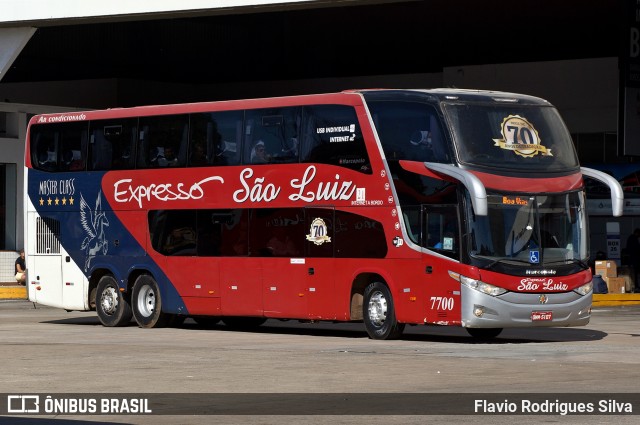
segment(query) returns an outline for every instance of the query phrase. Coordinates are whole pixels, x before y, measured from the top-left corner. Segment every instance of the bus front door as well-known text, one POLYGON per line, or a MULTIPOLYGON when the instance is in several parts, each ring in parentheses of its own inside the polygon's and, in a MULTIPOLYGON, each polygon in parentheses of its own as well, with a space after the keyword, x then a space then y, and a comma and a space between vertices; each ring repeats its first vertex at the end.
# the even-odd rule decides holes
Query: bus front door
POLYGON ((453 262, 460 259, 460 238, 458 212, 457 205, 443 204, 441 205, 424 205, 422 213, 422 222, 425 230, 422 239, 422 245, 429 250, 423 254, 426 285, 426 322, 447 325, 459 324, 461 319, 461 298, 460 283, 449 275, 449 271, 453 262))

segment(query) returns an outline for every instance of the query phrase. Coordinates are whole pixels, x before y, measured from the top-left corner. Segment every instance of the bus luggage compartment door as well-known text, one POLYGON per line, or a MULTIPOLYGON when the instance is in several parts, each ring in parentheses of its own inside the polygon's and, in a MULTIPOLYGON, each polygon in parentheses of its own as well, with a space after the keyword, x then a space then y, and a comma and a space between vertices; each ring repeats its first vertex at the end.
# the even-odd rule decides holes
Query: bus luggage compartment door
POLYGON ((256 258, 236 257, 226 259, 225 266, 220 268, 221 311, 223 316, 262 316, 263 312, 262 303, 262 279, 260 267, 256 263, 256 258))
POLYGON ((80 267, 67 255, 62 255, 58 258, 61 260, 62 280, 62 298, 65 309, 72 310, 89 310, 88 297, 85 296, 85 292, 88 282, 80 267))
POLYGON ((262 260, 262 269, 264 292, 264 304, 265 316, 283 318, 291 318, 306 319, 308 315, 308 294, 306 282, 307 280, 307 270, 304 258, 271 258, 267 257, 262 260))

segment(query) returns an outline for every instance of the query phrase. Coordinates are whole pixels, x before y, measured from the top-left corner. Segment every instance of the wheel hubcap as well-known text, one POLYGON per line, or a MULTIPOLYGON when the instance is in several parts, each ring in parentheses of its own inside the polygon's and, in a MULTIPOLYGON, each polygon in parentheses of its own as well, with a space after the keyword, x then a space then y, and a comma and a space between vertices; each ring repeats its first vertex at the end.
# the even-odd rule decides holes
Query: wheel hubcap
POLYGON ((387 315, 388 308, 386 299, 384 295, 380 292, 375 292, 371 297, 369 301, 368 312, 370 321, 377 326, 381 326, 385 322, 387 315))
POLYGON ((141 289, 138 298, 138 309, 141 314, 146 317, 150 317, 154 313, 156 304, 156 299, 154 290, 150 286, 146 285, 141 289))
POLYGON ((114 287, 108 287, 102 292, 100 302, 101 307, 103 312, 108 315, 113 315, 117 311, 118 303, 118 295, 114 287))

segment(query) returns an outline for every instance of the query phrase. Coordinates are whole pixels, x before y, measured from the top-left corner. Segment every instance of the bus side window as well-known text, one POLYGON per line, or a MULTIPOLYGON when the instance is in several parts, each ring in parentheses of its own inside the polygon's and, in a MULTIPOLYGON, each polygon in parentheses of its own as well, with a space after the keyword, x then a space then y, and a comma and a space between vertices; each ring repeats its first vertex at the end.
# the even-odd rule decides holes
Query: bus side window
POLYGON ((286 107, 284 108, 272 108, 246 111, 244 157, 244 164, 265 163, 289 163, 298 162, 298 134, 301 109, 297 107, 286 107), (265 159, 256 160, 255 149, 261 140, 266 153, 265 159))
POLYGON ((112 154, 112 149, 111 144, 104 136, 103 131, 94 131, 91 142, 92 147, 91 151, 92 155, 92 170, 107 170, 111 168, 112 154))
POLYGON ((140 118, 140 127, 144 130, 140 132, 140 147, 142 151, 138 158, 139 162, 138 164, 139 168, 158 167, 177 167, 184 166, 186 162, 188 141, 189 115, 172 115, 140 118), (141 156, 146 154, 146 159, 141 156))
POLYGON ((235 209, 233 210, 223 210, 219 212, 219 216, 215 219, 221 222, 220 249, 221 256, 245 256, 249 255, 249 223, 250 209, 235 209))
POLYGON ((59 152, 61 156, 58 162, 60 171, 80 171, 84 170, 85 166, 84 156, 87 148, 87 122, 81 123, 73 123, 66 124, 61 128, 60 135, 59 152))
POLYGON ((338 258, 384 258, 387 254, 388 246, 383 226, 380 222, 362 215, 340 211, 335 211, 335 248, 335 256, 338 258))
POLYGON ((371 111, 379 138, 387 159, 394 160, 401 160, 405 159, 417 161, 450 162, 450 157, 446 139, 436 109, 431 105, 417 102, 379 101, 373 101, 368 104, 371 111))
POLYGON ((46 171, 57 171, 57 145, 59 136, 55 126, 34 126, 34 130, 32 132, 32 137, 34 141, 32 145, 32 150, 34 153, 35 158, 33 158, 34 167, 46 171))
POLYGON ((35 168, 42 170, 51 172, 64 171, 79 171, 84 169, 84 157, 87 145, 87 122, 73 122, 71 123, 63 123, 51 125, 37 125, 32 127, 31 134, 31 141, 32 163, 35 168))
POLYGON ((97 120, 90 123, 90 169, 96 170, 125 169, 134 169, 133 159, 135 152, 135 145, 137 138, 136 129, 137 121, 135 118, 132 119, 97 120))
POLYGON ((197 240, 197 234, 194 227, 196 224, 196 210, 160 210, 149 212, 149 230, 153 248, 157 251, 168 256, 191 256, 196 254, 197 240))
POLYGON ((301 162, 323 163, 347 168, 368 174, 372 173, 371 165, 365 146, 364 140, 354 108, 350 106, 340 105, 320 105, 316 106, 309 106, 304 108, 304 128, 302 144, 301 162))
POLYGON ((431 208, 426 212, 425 223, 425 234, 426 247, 434 250, 442 254, 455 259, 459 259, 459 236, 456 209, 456 207, 450 207, 443 206, 431 208))
POLYGON ((302 256, 304 252, 305 230, 304 211, 300 208, 280 208, 278 209, 258 209, 252 210, 250 225, 250 248, 251 256, 286 257, 295 257, 302 256))
POLYGON ((188 166, 224 165, 239 165, 239 148, 242 137, 242 131, 243 111, 225 111, 223 112, 216 112, 192 114, 190 128, 188 166))

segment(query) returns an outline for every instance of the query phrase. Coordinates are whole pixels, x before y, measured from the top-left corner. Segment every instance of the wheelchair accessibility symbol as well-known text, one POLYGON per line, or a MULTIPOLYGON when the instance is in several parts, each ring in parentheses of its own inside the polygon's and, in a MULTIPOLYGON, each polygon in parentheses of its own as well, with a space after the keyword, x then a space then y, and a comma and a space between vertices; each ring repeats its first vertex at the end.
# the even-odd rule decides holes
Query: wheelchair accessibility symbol
POLYGON ((530 263, 539 263, 539 251, 537 250, 534 250, 530 251, 530 263))

